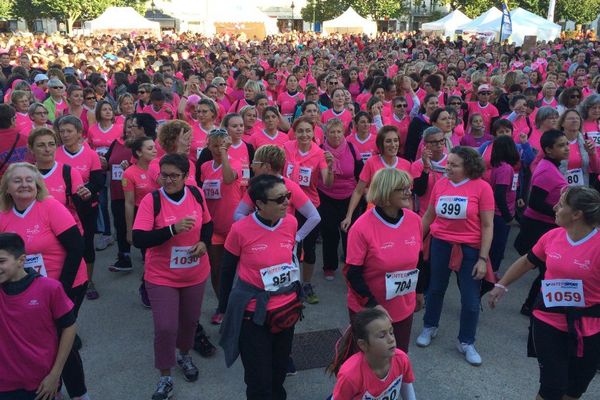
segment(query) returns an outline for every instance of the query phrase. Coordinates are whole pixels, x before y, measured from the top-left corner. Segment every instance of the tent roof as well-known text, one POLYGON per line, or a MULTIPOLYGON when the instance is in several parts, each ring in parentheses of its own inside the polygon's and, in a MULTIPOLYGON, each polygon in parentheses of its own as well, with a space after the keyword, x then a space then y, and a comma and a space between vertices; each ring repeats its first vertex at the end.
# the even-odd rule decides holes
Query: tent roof
POLYGON ((447 32, 455 30, 456 27, 466 24, 472 21, 472 19, 468 17, 459 10, 455 10, 442 18, 436 21, 431 22, 422 24, 421 29, 427 31, 443 31, 447 32))
POLYGON ((160 32, 160 23, 148 20, 138 13, 131 7, 109 7, 98 17, 90 21, 92 29, 134 29, 154 29, 160 32))
POLYGON ((556 28, 561 29, 561 26, 531 12, 519 7, 519 8, 511 11, 511 18, 517 18, 523 21, 526 20, 530 21, 535 24, 538 24, 540 28, 549 29, 556 28))
POLYGON ((359 14, 350 6, 344 13, 337 17, 333 19, 324 22, 324 26, 335 27, 352 27, 361 26, 366 23, 373 23, 373 21, 369 19, 363 17, 359 14))
POLYGON ((501 18, 502 14, 500 10, 495 7, 491 7, 491 8, 470 22, 459 26, 456 28, 465 31, 472 31, 481 25, 485 24, 496 19, 501 18))

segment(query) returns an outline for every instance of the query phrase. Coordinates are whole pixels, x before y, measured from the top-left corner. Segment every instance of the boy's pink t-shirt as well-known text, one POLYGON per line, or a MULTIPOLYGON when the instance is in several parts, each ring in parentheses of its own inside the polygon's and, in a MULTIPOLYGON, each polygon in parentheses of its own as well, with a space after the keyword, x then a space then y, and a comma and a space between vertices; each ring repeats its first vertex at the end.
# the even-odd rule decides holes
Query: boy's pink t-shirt
POLYGON ((285 133, 277 130, 277 134, 274 137, 270 136, 263 130, 258 130, 248 138, 247 137, 246 142, 252 145, 255 150, 259 148, 264 145, 276 145, 282 148, 285 143, 289 141, 289 136, 285 133))
MULTIPOLYGON (((490 184, 493 190, 498 185, 507 185, 506 198, 506 202, 511 215, 515 216, 516 198, 516 192, 518 188, 518 174, 511 165, 503 161, 500 166, 492 168, 490 178, 490 184)), ((502 215, 496 204, 495 211, 495 215, 501 216, 502 215)))
MULTIPOLYGON (((583 280, 583 295, 585 302, 585 308, 600 304, 600 236, 596 228, 587 236, 577 242, 572 241, 564 228, 559 227, 551 230, 542 236, 534 246, 531 252, 547 265, 544 280, 562 279, 583 280)), ((565 314, 550 313, 534 309, 533 313, 536 318, 564 332, 568 332, 568 328, 565 314)), ((592 336, 600 332, 600 318, 582 317, 580 328, 583 336, 592 336)))
POLYGON ((339 119, 342 121, 344 128, 345 135, 349 130, 349 128, 352 122, 352 113, 346 109, 339 113, 336 113, 333 108, 331 108, 322 113, 321 120, 322 124, 326 124, 328 120, 335 118, 339 119))
POLYGON ((50 372, 55 362, 58 350, 59 338, 55 323, 73 309, 73 304, 66 295, 60 282, 42 277, 34 279, 30 286, 24 291, 16 295, 9 295, 0 289, 0 331, 2 335, 0 342, 0 377, 0 392, 8 392, 18 390, 35 391, 50 372))
MULTIPOLYGON (((13 208, 0 213, 0 232, 10 232, 17 233, 25 241, 25 250, 28 256, 41 256, 38 262, 31 266, 43 276, 59 280, 67 253, 56 236, 77 225, 75 220, 67 208, 54 198, 49 197, 41 201, 34 201, 21 215, 13 208)), ((85 262, 82 258, 72 287, 77 287, 84 284, 88 280, 85 262)))
POLYGON ((321 202, 317 191, 317 185, 321 171, 327 168, 327 164, 324 155, 324 151, 313 142, 309 151, 305 154, 301 153, 298 147, 297 141, 290 141, 284 145, 286 157, 286 163, 284 167, 285 176, 299 184, 301 188, 317 208, 321 202))
POLYGON ((381 379, 373 373, 363 352, 359 352, 353 355, 344 362, 339 371, 337 376, 337 380, 333 390, 333 400, 399 399, 401 399, 401 389, 402 383, 413 383, 415 380, 411 364, 408 356, 401 349, 396 349, 395 354, 392 358, 390 368, 386 377, 381 379))
MULTIPOLYGON (((261 270, 273 266, 286 263, 291 265, 297 227, 297 221, 293 215, 288 214, 274 226, 266 226, 253 214, 238 221, 233 224, 225 242, 225 249, 239 258, 238 269, 238 275, 239 279, 256 287, 265 289, 265 285, 261 276, 261 270)), ((267 304, 267 310, 276 309, 292 301, 298 296, 294 293, 271 296, 267 304)), ((256 308, 256 300, 252 299, 245 309, 253 312, 256 308)))
POLYGON ((374 154, 378 154, 378 150, 376 144, 376 135, 369 134, 366 139, 362 140, 357 136, 359 135, 355 133, 347 136, 347 141, 353 145, 357 153, 359 153, 363 163, 366 163, 369 158, 374 154))
POLYGON ((241 178, 242 172, 240 164, 234 160, 230 160, 231 167, 237 175, 235 180, 229 184, 225 184, 223 180, 223 171, 222 164, 215 168, 214 161, 205 162, 201 167, 201 180, 203 184, 204 195, 206 199, 209 211, 214 223, 214 232, 218 234, 226 235, 229 231, 233 222, 233 214, 241 199, 241 178))
POLYGON ((89 127, 87 140, 91 148, 95 150, 98 154, 103 156, 108 150, 111 145, 115 139, 122 137, 123 133, 123 125, 114 124, 107 130, 103 130, 97 123, 89 127))
POLYGON ((124 172, 121 182, 124 192, 134 192, 134 203, 137 208, 144 197, 148 194, 159 188, 158 184, 150 178, 148 171, 141 168, 136 164, 131 164, 124 172))
MULTIPOLYGON (((364 267, 363 277, 372 294, 380 305, 384 307, 389 314, 393 322, 402 321, 412 314, 415 308, 415 291, 391 298, 387 297, 386 286, 389 273, 401 271, 416 271, 420 252, 422 248, 422 231, 421 218, 415 213, 407 209, 403 209, 404 215, 397 224, 391 224, 383 219, 374 208, 361 215, 352 226, 349 233, 346 264, 364 267)), ((354 312, 358 312, 364 308, 365 301, 349 287, 348 292, 348 308, 354 312)), ((416 288, 418 272, 413 277, 410 282, 416 288)))
MULTIPOLYGON (((554 207, 559 201, 562 190, 567 184, 566 179, 557 166, 550 161, 542 158, 537 166, 532 176, 531 183, 531 187, 536 186, 547 192, 546 203, 552 207, 554 207)), ((545 215, 528 207, 523 214, 527 217, 550 224, 555 224, 555 218, 547 215, 545 215)))
POLYGON ((188 250, 200 241, 200 233, 202 225, 211 221, 202 190, 203 205, 199 204, 186 186, 184 196, 176 202, 167 197, 163 189, 159 189, 161 209, 158 215, 154 217, 153 195, 150 193, 142 199, 133 226, 133 230, 151 231, 167 227, 186 217, 194 217, 196 221, 192 229, 175 235, 161 245, 148 248, 146 252, 145 272, 144 276, 145 280, 156 285, 172 287, 176 288, 197 285, 205 281, 210 273, 210 265, 207 253, 198 258, 189 256, 188 250))
POLYGON ((78 171, 84 183, 88 183, 90 178, 91 171, 102 170, 100 160, 98 154, 89 148, 88 146, 82 145, 80 150, 76 154, 71 154, 62 146, 57 149, 55 157, 57 161, 63 164, 67 164, 78 171))
POLYGON ((493 192, 489 184, 482 179, 467 179, 457 184, 446 178, 436 183, 432 191, 430 204, 435 213, 435 217, 430 227, 431 235, 438 239, 453 243, 466 244, 479 249, 481 241, 481 224, 480 211, 495 211, 493 192))
POLYGON ((407 172, 412 178, 411 169, 411 163, 408 161, 400 157, 396 157, 396 161, 393 165, 389 165, 385 163, 382 156, 378 155, 372 155, 367 161, 359 177, 361 181, 365 182, 367 187, 370 185, 372 179, 376 172, 381 169, 388 168, 395 168, 399 170, 407 172))

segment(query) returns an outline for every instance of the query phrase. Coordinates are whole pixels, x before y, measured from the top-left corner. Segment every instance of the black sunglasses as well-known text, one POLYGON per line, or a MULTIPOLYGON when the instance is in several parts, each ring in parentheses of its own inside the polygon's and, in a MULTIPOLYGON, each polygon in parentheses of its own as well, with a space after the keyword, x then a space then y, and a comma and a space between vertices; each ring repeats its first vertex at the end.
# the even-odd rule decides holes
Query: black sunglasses
POLYGON ((265 201, 271 201, 276 203, 277 204, 283 204, 285 201, 290 199, 292 195, 292 193, 291 192, 287 192, 286 194, 273 199, 266 198, 265 201))

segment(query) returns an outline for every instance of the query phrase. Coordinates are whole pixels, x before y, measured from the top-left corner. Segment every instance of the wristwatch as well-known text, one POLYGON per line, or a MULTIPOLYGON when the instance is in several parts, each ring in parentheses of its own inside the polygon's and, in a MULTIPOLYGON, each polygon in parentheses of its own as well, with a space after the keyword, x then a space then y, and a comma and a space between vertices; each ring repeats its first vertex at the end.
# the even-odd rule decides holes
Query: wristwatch
POLYGON ((478 259, 483 261, 487 263, 488 262, 488 258, 487 257, 479 256, 478 259))

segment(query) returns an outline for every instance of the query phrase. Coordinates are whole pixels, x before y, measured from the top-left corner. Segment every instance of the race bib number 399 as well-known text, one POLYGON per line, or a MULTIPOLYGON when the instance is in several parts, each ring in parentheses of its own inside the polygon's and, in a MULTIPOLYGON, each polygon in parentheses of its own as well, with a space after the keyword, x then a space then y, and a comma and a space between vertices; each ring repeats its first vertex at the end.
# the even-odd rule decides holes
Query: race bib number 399
POLYGON ((437 216, 448 219, 467 219, 467 214, 468 198, 463 196, 441 196, 438 200, 435 211, 437 216))
POLYGON ((542 294, 545 306, 549 308, 552 307, 585 307, 585 302, 583 288, 583 283, 581 280, 559 279, 555 279, 551 280, 542 280, 542 294))
POLYGON ((386 291, 386 300, 390 300, 398 296, 400 296, 414 292, 416 288, 419 272, 418 268, 413 270, 405 271, 387 272, 385 273, 386 291))
POLYGON ((280 288, 288 286, 294 282, 300 280, 299 267, 293 263, 284 263, 261 269, 260 274, 262 280, 266 291, 276 291, 280 288))

